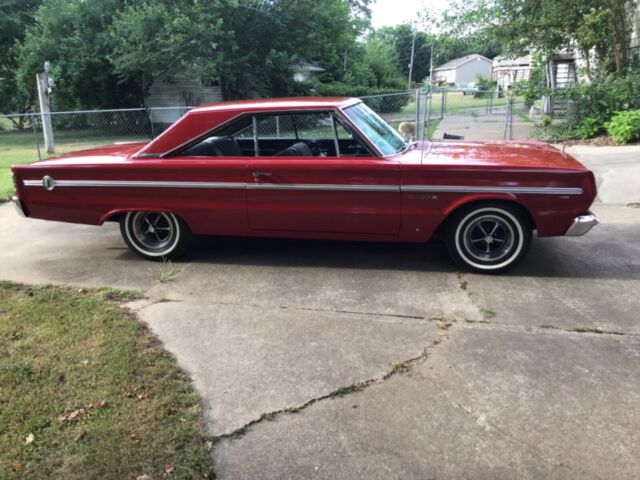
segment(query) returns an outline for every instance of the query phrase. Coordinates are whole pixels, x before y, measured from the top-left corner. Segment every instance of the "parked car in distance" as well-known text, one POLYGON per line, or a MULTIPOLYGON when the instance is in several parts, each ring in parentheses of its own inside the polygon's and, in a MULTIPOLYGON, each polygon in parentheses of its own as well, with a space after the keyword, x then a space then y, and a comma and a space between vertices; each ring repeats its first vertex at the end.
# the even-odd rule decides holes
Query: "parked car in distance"
POLYGON ((147 259, 177 258, 188 248, 192 235, 252 236, 400 242, 425 242, 440 233, 454 262, 469 270, 492 273, 504 271, 520 261, 528 250, 534 230, 538 237, 585 235, 599 220, 588 210, 596 195, 595 175, 569 155, 541 142, 407 141, 357 98, 293 98, 226 102, 195 108, 151 142, 109 146, 71 153, 31 164, 12 167, 16 189, 13 201, 19 212, 31 218, 96 225, 109 221, 119 222, 124 241, 134 252, 147 259))

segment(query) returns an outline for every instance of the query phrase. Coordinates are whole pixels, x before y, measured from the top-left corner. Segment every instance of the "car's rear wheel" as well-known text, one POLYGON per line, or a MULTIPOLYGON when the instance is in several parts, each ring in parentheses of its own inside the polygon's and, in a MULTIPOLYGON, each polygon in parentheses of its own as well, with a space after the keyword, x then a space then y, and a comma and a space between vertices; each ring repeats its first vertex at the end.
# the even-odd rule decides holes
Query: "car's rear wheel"
POLYGON ((191 241, 192 235, 190 230, 184 221, 173 213, 163 212, 129 212, 120 220, 120 229, 125 242, 131 250, 146 259, 155 260, 166 259, 175 259, 185 252, 191 241))
POLYGON ((499 273, 508 270, 520 261, 526 254, 531 242, 532 230, 527 217, 519 208, 504 204, 491 204, 487 203, 472 206, 455 213, 448 223, 446 231, 446 242, 448 251, 453 260, 460 266, 468 270, 485 273, 499 273))

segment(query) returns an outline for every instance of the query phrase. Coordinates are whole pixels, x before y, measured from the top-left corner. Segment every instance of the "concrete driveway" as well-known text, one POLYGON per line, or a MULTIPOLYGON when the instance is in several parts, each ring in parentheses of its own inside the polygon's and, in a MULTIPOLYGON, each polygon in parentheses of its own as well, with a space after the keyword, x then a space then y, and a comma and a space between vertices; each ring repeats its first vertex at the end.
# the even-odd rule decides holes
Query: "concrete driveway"
POLYGON ((8 204, 0 206, 0 278, 18 281, 120 286, 144 290, 148 299, 131 304, 191 374, 202 396, 209 432, 217 439, 212 453, 218 479, 280 478, 561 479, 637 479, 640 472, 640 209, 619 205, 596 204, 595 210, 605 222, 585 237, 536 240, 526 261, 505 277, 460 274, 452 267, 441 244, 407 245, 251 239, 201 239, 184 261, 171 266, 142 261, 125 248, 116 225, 89 227, 21 219, 8 204))

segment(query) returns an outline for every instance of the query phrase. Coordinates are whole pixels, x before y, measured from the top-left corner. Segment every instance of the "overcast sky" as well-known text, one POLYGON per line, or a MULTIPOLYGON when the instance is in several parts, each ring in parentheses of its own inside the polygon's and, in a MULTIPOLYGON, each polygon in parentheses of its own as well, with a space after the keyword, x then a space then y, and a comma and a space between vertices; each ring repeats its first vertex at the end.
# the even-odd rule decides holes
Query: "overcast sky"
POLYGON ((372 24, 375 29, 384 26, 391 26, 411 21, 417 18, 418 12, 428 9, 433 10, 441 10, 447 6, 448 0, 377 0, 372 7, 372 24))

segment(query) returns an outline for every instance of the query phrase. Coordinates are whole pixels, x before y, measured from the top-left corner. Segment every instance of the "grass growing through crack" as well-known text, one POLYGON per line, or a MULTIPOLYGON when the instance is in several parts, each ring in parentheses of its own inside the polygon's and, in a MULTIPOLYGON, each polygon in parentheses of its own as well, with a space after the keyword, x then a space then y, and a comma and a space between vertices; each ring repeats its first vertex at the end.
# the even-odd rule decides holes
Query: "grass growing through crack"
POLYGON ((180 273, 181 269, 173 264, 171 260, 163 256, 162 259, 162 263, 157 270, 151 270, 155 280, 160 283, 167 283, 175 278, 176 275, 180 273))
POLYGON ((209 473, 210 466, 198 398, 189 381, 177 366, 173 357, 160 347, 151 333, 115 302, 133 300, 137 295, 123 290, 99 289, 75 289, 51 286, 28 287, 0 281, 0 478, 135 478, 141 475, 159 479, 169 471, 172 478, 201 478, 209 473))

